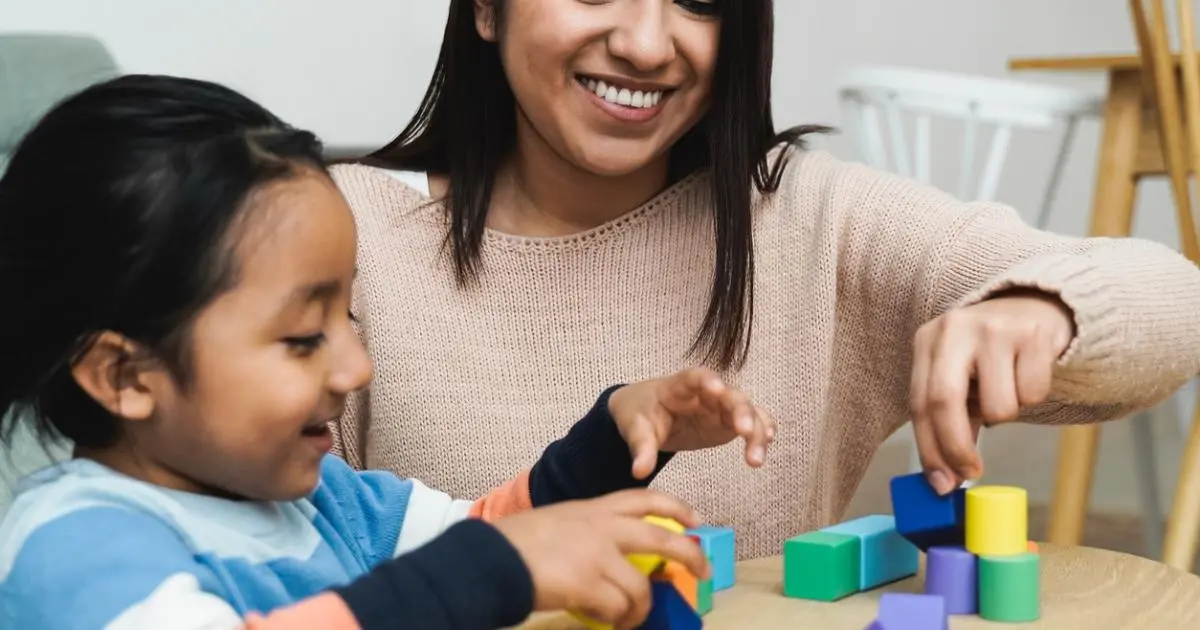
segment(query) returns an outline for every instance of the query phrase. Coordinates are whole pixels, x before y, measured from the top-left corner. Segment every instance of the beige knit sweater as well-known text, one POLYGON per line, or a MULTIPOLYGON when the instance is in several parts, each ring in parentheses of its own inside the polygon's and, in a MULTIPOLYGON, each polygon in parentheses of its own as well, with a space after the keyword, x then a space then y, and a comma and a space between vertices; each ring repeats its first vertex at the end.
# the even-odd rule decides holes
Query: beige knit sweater
MULTIPOLYGON (((993 203, 963 203, 933 189, 815 152, 794 155, 777 194, 755 198, 756 317, 748 365, 732 379, 779 420, 779 432, 765 468, 749 470, 737 445, 677 456, 655 484, 690 501, 709 522, 735 526, 741 558, 777 554, 785 537, 839 520, 880 443, 905 423, 912 335, 922 322, 1009 285, 1035 286, 1058 292, 1076 314, 1078 336, 1056 372, 1052 401, 1024 413, 1031 423, 1079 423, 1113 419, 1159 401, 1200 371, 1200 270, 1168 248, 1148 241, 1069 238, 1031 230, 1010 208, 993 203)), ((445 208, 377 168, 339 165, 333 171, 359 222, 359 273, 353 308, 377 372, 370 389, 354 399, 337 429, 339 451, 356 467, 385 468, 463 497, 479 496, 535 461, 543 447, 566 432, 608 385, 664 375, 693 364, 685 355, 706 309, 713 256, 707 176, 692 175, 611 224, 567 238, 523 238, 491 232, 485 236, 482 282, 470 289, 457 289, 443 247, 445 208)))

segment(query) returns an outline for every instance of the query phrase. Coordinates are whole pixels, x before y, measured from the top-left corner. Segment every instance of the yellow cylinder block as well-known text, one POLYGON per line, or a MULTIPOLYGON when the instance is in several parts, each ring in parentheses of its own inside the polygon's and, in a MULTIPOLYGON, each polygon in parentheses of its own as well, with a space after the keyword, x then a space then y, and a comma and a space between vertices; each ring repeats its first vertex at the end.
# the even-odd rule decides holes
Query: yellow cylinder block
POLYGON ((975 486, 966 490, 965 509, 966 549, 971 553, 977 555, 1001 556, 1022 554, 1028 552, 1028 521, 1027 492, 1023 488, 1004 486, 975 486))

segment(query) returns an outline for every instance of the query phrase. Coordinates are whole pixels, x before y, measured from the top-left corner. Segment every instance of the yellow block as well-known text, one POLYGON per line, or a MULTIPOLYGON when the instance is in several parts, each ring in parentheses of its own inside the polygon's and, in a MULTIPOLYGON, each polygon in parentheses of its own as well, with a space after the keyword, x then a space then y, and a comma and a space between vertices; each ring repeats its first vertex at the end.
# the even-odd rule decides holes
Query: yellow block
MULTIPOLYGON (((656 554, 631 554, 626 557, 632 565, 643 575, 649 576, 657 571, 664 563, 664 559, 656 554)), ((655 516, 647 516, 642 519, 649 523, 657 525, 678 534, 682 534, 687 530, 684 526, 673 519, 655 516)), ((583 624, 590 630, 611 630, 612 626, 589 618, 579 612, 571 612, 572 616, 583 624)))
POLYGON ((1004 486, 975 486, 966 490, 965 510, 966 548, 971 554, 996 556, 1024 554, 1028 551, 1027 529, 1028 525, 1027 491, 1023 488, 1004 486))

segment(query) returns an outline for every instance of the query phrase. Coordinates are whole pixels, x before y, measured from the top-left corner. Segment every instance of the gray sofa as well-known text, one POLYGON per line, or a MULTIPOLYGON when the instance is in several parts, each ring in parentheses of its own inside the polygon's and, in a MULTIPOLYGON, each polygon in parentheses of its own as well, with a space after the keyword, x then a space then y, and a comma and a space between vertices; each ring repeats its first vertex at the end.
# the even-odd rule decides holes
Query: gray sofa
MULTIPOLYGON (((91 36, 71 34, 0 34, 0 176, 4 172, 12 152, 24 134, 50 107, 63 98, 93 83, 119 75, 118 65, 104 44, 91 36)), ((0 447, 0 516, 10 505, 12 489, 21 476, 68 455, 70 451, 70 444, 43 444, 35 439, 26 422, 15 433, 12 440, 0 447)))

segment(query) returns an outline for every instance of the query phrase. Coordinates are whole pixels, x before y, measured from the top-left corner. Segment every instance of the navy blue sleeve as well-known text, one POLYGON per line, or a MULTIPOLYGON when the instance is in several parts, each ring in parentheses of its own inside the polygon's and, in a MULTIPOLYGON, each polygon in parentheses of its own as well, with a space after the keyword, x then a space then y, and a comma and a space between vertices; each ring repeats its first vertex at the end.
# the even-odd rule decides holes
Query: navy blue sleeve
POLYGON ((436 630, 490 630, 518 625, 533 611, 533 585, 528 570, 518 552, 498 530, 481 520, 467 519, 452 526, 441 535, 424 545, 399 557, 385 562, 352 583, 334 590, 346 603, 364 630, 378 630, 408 627, 436 630))
POLYGON ((535 507, 571 500, 592 498, 628 488, 647 487, 672 457, 672 453, 660 452, 655 469, 645 480, 635 479, 631 473, 633 458, 610 413, 608 403, 612 393, 622 386, 618 385, 604 391, 587 414, 573 426, 567 435, 548 446, 530 472, 529 482, 531 503, 535 507))

